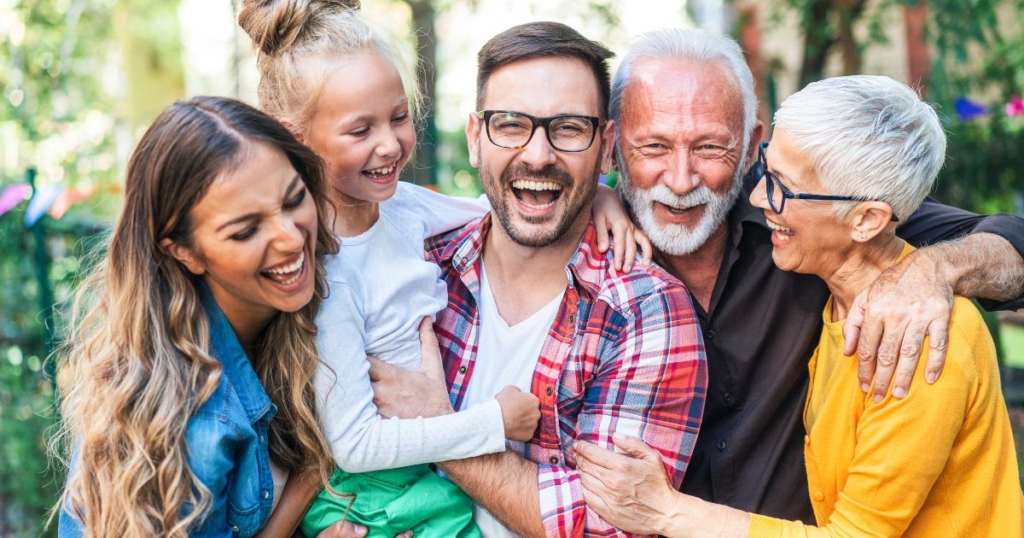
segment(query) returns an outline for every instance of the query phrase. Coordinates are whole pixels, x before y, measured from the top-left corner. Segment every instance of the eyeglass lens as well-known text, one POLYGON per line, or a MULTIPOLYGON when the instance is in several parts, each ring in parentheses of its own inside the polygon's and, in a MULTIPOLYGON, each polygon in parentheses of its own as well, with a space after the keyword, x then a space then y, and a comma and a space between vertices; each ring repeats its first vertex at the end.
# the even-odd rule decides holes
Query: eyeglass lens
MULTIPOLYGON (((594 136, 594 127, 590 118, 578 116, 559 116, 543 120, 539 126, 544 127, 548 140, 555 149, 566 151, 581 151, 587 149, 592 143, 594 136)), ((519 148, 528 144, 535 130, 534 121, 531 117, 521 114, 506 112, 492 114, 488 123, 488 134, 494 144, 508 148, 519 148)))

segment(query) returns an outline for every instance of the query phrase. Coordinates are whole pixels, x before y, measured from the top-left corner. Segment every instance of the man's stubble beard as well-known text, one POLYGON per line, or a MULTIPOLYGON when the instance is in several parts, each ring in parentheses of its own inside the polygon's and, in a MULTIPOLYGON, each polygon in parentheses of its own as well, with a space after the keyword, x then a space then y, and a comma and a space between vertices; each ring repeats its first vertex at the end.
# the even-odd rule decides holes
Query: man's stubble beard
POLYGON ((654 245, 661 253, 672 256, 686 256, 700 249, 723 224, 737 201, 743 185, 742 179, 746 166, 746 155, 744 154, 734 174, 730 192, 719 195, 703 184, 687 194, 680 196, 675 194, 666 186, 659 183, 647 190, 635 188, 630 179, 620 148, 616 146, 616 159, 619 164, 619 183, 623 198, 629 212, 654 245), (654 216, 653 207, 654 201, 675 207, 692 207, 705 204, 701 220, 691 229, 683 224, 673 224, 659 225, 654 216))
MULTIPOLYGON (((597 162, 586 172, 586 176, 594 179, 577 182, 564 170, 555 165, 551 165, 540 170, 532 170, 521 164, 511 165, 502 172, 500 179, 494 179, 485 163, 481 157, 479 169, 483 188, 492 206, 492 211, 508 237, 518 245, 531 248, 541 248, 551 246, 567 239, 565 235, 576 221, 581 212, 589 208, 593 200, 597 185, 597 162), (543 180, 553 181, 563 186, 563 190, 556 204, 564 204, 561 215, 553 215, 558 219, 554 226, 548 230, 537 229, 553 217, 520 216, 519 223, 514 217, 515 196, 510 186, 513 181, 518 179, 543 180), (519 226, 521 221, 533 226, 519 226)), ((579 240, 573 236, 573 241, 579 240)))

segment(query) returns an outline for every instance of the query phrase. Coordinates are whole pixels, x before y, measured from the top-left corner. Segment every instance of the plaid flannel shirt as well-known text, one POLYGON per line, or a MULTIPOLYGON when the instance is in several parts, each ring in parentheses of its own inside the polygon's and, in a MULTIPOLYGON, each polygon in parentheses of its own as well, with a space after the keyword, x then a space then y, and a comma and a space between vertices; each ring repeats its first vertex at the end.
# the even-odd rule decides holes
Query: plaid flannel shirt
MULTIPOLYGON (((541 419, 537 432, 520 455, 538 465, 539 500, 546 536, 625 536, 586 507, 571 445, 578 438, 611 448, 613 432, 639 437, 662 454, 674 488, 681 484, 700 426, 707 385, 705 350, 690 296, 680 282, 657 266, 637 264, 629 274, 618 273, 612 268, 611 255, 598 254, 595 228, 592 221, 566 269, 568 285, 553 324, 546 336, 532 380, 531 391, 540 399, 541 419)), ((492 220, 488 215, 462 228, 427 240, 427 255, 440 266, 450 294, 448 308, 438 315, 434 328, 438 337, 453 406, 459 410, 474 368, 479 335, 480 255, 492 220)))

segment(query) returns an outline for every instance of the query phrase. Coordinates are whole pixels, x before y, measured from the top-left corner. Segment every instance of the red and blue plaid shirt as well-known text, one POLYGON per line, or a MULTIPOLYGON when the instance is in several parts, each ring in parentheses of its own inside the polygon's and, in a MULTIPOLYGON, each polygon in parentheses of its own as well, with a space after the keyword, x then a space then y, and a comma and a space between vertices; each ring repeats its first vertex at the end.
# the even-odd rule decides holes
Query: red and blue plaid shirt
MULTIPOLYGON (((613 433, 638 436, 662 454, 674 488, 681 484, 700 426, 707 385, 705 350, 690 296, 680 282, 659 267, 638 263, 629 274, 615 272, 609 256, 598 253, 595 228, 592 221, 566 269, 568 286, 542 348, 532 380, 531 390, 540 400, 542 416, 537 432, 520 455, 538 465, 539 499, 546 536, 603 536, 624 535, 586 507, 571 445, 578 438, 611 448, 613 433)), ((453 406, 459 410, 474 369, 480 331, 480 259, 491 220, 490 214, 460 229, 434 237, 427 242, 428 256, 440 266, 450 294, 448 308, 439 314, 434 327, 439 341, 453 406)))

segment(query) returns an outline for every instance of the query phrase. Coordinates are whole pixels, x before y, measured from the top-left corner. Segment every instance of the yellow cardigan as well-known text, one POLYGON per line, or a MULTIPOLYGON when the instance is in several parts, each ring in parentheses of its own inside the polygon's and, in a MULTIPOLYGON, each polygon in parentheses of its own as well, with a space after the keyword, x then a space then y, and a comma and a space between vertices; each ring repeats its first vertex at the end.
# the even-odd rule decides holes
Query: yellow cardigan
POLYGON ((1024 537, 1024 505, 1009 417, 1001 392, 994 343, 977 309, 967 299, 956 297, 951 316, 948 351, 943 373, 933 386, 924 381, 924 356, 920 361, 907 398, 897 401, 890 394, 877 405, 858 386, 856 357, 843 357, 843 322, 831 322, 832 301, 825 307, 825 326, 815 353, 809 364, 810 388, 805 408, 805 461, 809 482, 809 492, 818 527, 752 514, 749 537, 857 536, 984 537, 1024 537))

